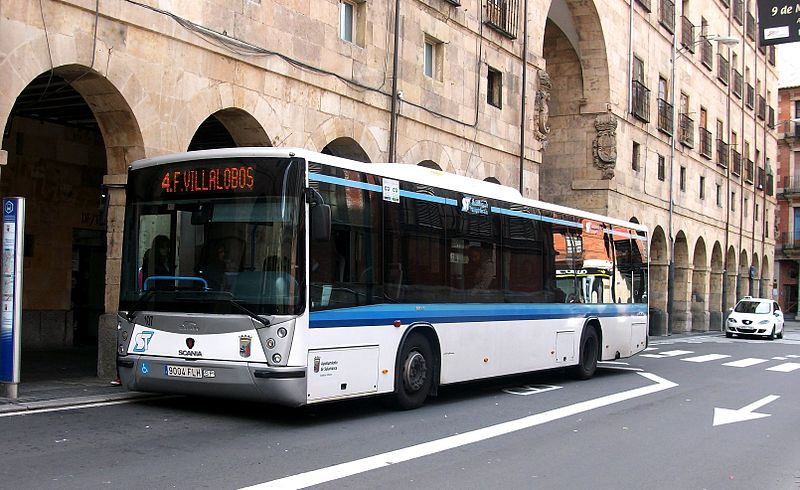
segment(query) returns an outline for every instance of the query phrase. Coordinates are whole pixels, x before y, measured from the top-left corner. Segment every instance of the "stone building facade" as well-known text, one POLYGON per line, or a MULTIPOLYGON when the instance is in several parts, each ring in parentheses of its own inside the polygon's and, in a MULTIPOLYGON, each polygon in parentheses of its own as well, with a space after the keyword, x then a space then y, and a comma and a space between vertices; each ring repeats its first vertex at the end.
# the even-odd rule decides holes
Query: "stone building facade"
MULTIPOLYGON (((671 310, 674 331, 715 329, 726 306, 745 293, 768 294, 774 245, 768 217, 776 207, 767 183, 778 145, 768 117, 777 99, 775 66, 754 43, 754 3, 688 0, 677 6, 670 0, 557 0, 531 3, 527 13, 521 0, 366 0, 200 0, 182 3, 160 0, 6 0, 0 3, 0 125, 4 128, 0 158, 0 195, 24 195, 28 200, 24 302, 24 348, 65 347, 80 342, 97 343, 98 374, 112 377, 126 168, 134 159, 216 146, 297 146, 363 160, 421 164, 518 188, 524 195, 644 223, 651 229, 651 303, 658 313, 671 310), (739 41, 732 47, 714 42, 721 34, 739 41), (674 270, 673 288, 666 287, 669 269, 674 270)), ((654 315, 656 330, 665 324, 666 313, 654 315)))
POLYGON ((800 268, 800 86, 791 86, 779 88, 778 125, 779 144, 778 153, 778 215, 777 220, 779 232, 776 248, 778 301, 787 314, 793 314, 798 317, 798 302, 800 298, 800 289, 798 289, 798 272, 800 268))

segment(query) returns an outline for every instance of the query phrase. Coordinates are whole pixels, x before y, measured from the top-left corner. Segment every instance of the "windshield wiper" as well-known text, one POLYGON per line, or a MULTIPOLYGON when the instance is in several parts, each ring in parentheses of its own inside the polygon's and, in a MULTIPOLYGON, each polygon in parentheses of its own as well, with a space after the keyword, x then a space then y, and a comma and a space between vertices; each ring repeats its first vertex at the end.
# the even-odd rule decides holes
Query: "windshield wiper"
POLYGON ((243 306, 239 303, 233 299, 228 299, 229 303, 235 307, 235 308, 244 313, 254 320, 261 324, 265 327, 269 327, 270 325, 269 321, 265 320, 255 313, 248 309, 243 306))
POLYGON ((138 312, 150 298, 157 290, 151 289, 149 290, 145 290, 144 292, 136 302, 132 308, 125 316, 129 323, 133 323, 138 312))

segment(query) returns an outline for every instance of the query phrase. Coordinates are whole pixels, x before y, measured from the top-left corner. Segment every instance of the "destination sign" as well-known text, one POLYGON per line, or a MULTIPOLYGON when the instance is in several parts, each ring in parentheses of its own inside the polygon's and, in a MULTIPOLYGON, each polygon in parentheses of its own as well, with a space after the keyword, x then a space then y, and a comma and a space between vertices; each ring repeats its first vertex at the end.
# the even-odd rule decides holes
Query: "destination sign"
POLYGON ((235 191, 253 191, 255 184, 255 170, 253 166, 223 166, 219 167, 213 167, 174 169, 163 172, 161 180, 161 188, 168 193, 177 193, 181 194, 235 191))

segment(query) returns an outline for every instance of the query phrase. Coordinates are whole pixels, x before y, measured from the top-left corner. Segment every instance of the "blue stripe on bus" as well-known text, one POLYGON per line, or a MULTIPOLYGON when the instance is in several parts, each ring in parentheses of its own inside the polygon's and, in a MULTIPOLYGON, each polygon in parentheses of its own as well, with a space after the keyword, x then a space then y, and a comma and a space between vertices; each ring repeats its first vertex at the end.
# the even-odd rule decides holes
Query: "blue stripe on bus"
POLYGON ((646 315, 648 310, 647 304, 501 304, 384 304, 310 312, 310 328, 351 327, 390 325, 398 319, 404 326, 415 322, 448 323, 498 322, 503 321, 557 319, 646 315))
POLYGON ((491 212, 516 217, 535 220, 568 226, 578 228, 583 228, 581 223, 558 219, 540 215, 496 207, 491 207, 491 212))
POLYGON ((380 185, 372 184, 325 175, 314 173, 309 173, 309 180, 328 183, 336 185, 359 188, 359 189, 377 192, 382 192, 382 188, 380 185))
POLYGON ((455 206, 457 205, 457 201, 453 199, 450 199, 432 195, 409 191, 405 191, 401 190, 399 195, 402 197, 411 198, 435 203, 455 206))

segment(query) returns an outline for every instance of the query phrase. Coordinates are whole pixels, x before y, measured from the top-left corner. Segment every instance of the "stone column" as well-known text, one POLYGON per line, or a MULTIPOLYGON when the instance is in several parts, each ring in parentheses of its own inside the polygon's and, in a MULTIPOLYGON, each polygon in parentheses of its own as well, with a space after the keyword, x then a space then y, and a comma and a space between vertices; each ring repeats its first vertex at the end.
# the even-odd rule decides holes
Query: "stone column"
POLYGON ((696 267, 693 272, 692 291, 690 299, 691 301, 691 311, 692 319, 691 330, 696 331, 708 331, 709 327, 709 302, 707 293, 708 289, 708 280, 709 278, 708 269, 696 267))
POLYGON ((650 320, 649 331, 650 335, 657 335, 662 336, 667 334, 668 319, 667 306, 667 293, 668 267, 667 263, 651 263, 650 270, 649 291, 648 291, 650 307, 650 320))
POLYGON ((716 331, 721 329, 724 316, 724 312, 722 310, 722 285, 724 280, 722 271, 712 271, 710 277, 709 300, 709 330, 716 331))
POLYGON ((97 373, 98 377, 106 379, 116 379, 117 314, 119 294, 121 257, 124 219, 125 191, 123 187, 128 176, 123 175, 105 175, 104 184, 108 186, 107 191, 109 195, 109 205, 107 213, 107 248, 106 271, 105 300, 105 313, 99 317, 98 334, 98 350, 97 373))
POLYGON ((672 323, 673 327, 673 333, 687 332, 692 330, 691 297, 691 281, 690 279, 692 267, 688 266, 675 265, 675 280, 674 289, 673 312, 674 318, 672 323))

